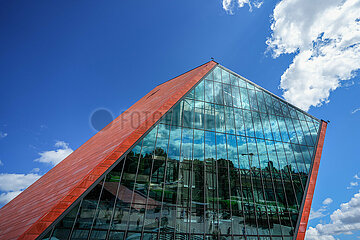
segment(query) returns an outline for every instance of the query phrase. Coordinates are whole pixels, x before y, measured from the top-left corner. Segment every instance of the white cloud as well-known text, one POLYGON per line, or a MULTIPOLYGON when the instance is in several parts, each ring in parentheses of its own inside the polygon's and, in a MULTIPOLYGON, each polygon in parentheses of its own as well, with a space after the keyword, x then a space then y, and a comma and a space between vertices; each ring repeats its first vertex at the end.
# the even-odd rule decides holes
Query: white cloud
POLYGON ((350 186, 347 187, 347 189, 351 189, 359 185, 359 183, 357 182, 350 182, 350 186))
POLYGON ((0 166, 3 166, 4 165, 2 161, 0 159, 0 166))
POLYGON ((69 146, 69 144, 63 141, 57 141, 54 146, 58 149, 47 151, 41 152, 39 153, 40 157, 40 158, 34 160, 38 162, 49 163, 55 166, 73 152, 73 151, 69 146))
POLYGON ((241 8, 247 5, 248 7, 249 5, 249 9, 250 13, 253 9, 254 8, 259 8, 263 5, 263 1, 258 0, 252 1, 254 0, 223 0, 222 5, 224 10, 230 14, 233 14, 233 9, 236 5, 239 8, 241 8))
POLYGON ((360 230, 360 193, 356 193, 349 202, 341 204, 339 209, 335 210, 330 216, 331 221, 327 224, 319 224, 314 227, 309 227, 306 233, 306 240, 332 240, 336 238, 334 236, 342 234, 353 234, 354 231, 360 230))
POLYGON ((355 114, 356 112, 360 111, 360 108, 358 108, 354 109, 351 113, 351 114, 355 114))
POLYGON ((1 174, 0 175, 0 192, 2 192, 0 195, 0 204, 5 204, 11 200, 19 194, 26 188, 29 186, 34 182, 42 176, 40 175, 31 173, 29 174, 13 174, 3 173, 1 174))
POLYGON ((13 191, 15 192, 11 192, 1 193, 0 196, 0 205, 4 205, 10 201, 22 192, 23 191, 13 191))
POLYGON ((317 210, 316 211, 312 209, 311 210, 310 214, 309 219, 310 220, 323 217, 329 214, 327 212, 328 208, 328 204, 329 205, 334 201, 330 198, 326 198, 322 203, 323 205, 317 210))
POLYGON ((6 138, 4 137, 8 136, 8 133, 2 132, 0 130, 0 139, 2 138, 6 138))
POLYGON ((359 178, 358 174, 355 174, 354 177, 355 179, 360 180, 360 176, 359 178))
POLYGON ((36 173, 40 171, 40 168, 33 168, 31 171, 31 172, 36 173))
POLYGON ((283 96, 287 100, 305 110, 308 110, 310 106, 319 106, 325 103, 329 102, 330 93, 342 85, 340 82, 352 79, 360 66, 360 1, 356 0, 320 0, 316 1, 308 0, 282 0, 275 7, 273 13, 273 22, 271 26, 272 33, 271 37, 267 41, 268 47, 275 58, 283 54, 287 54, 291 53, 296 54, 293 61, 281 77, 280 87, 284 92, 283 96))
POLYGON ((328 205, 332 203, 334 201, 330 198, 326 198, 322 203, 325 205, 328 205))

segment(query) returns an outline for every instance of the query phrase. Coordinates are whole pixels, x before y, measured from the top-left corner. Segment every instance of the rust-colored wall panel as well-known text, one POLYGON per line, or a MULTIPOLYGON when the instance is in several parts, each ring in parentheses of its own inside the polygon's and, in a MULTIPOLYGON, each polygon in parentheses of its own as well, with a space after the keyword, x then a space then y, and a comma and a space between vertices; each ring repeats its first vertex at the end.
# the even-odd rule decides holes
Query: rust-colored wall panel
POLYGON ((217 62, 211 61, 156 87, 118 117, 110 124, 91 138, 61 162, 9 203, 0 209, 0 239, 35 239, 80 196, 93 183, 154 124, 185 94, 215 66, 217 62), (136 118, 131 119, 132 113, 137 113, 136 118))
POLYGON ((296 238, 296 240, 304 240, 305 236, 311 208, 312 201, 314 193, 317 178, 320 162, 323 147, 325 136, 327 125, 326 121, 322 121, 321 127, 320 134, 317 147, 316 150, 314 161, 311 173, 309 183, 306 194, 305 201, 300 221, 298 232, 296 238))

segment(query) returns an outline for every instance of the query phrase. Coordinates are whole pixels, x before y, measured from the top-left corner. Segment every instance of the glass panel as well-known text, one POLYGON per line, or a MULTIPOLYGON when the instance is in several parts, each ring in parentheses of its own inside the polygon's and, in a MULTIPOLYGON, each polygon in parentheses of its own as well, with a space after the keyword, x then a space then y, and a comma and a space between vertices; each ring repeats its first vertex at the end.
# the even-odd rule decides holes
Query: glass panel
POLYGON ((214 103, 214 91, 213 82, 211 81, 205 81, 205 101, 208 102, 214 103))
POLYGON ((195 91, 195 99, 198 100, 203 101, 205 100, 204 93, 204 81, 202 81, 196 86, 195 91))
POLYGON ((314 154, 320 123, 315 119, 267 92, 217 66, 215 69, 162 118, 160 122, 141 138, 130 151, 125 159, 112 169, 82 200, 81 204, 74 207, 54 228, 53 237, 66 240, 71 233, 73 239, 201 239, 283 239, 291 239, 299 216, 299 211, 314 154))

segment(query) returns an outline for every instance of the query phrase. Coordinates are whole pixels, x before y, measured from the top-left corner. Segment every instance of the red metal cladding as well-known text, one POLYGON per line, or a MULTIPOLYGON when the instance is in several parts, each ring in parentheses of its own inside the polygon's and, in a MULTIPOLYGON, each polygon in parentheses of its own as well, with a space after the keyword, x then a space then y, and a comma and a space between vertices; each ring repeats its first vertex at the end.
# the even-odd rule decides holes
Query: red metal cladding
POLYGON ((297 240, 304 240, 307 227, 307 225, 310 213, 312 201, 316 183, 320 162, 323 147, 325 136, 327 125, 326 121, 322 121, 320 133, 313 165, 310 177, 308 188, 306 194, 305 202, 303 210, 301 217, 298 233, 296 239, 297 240))
POLYGON ((89 187, 154 124, 200 80, 218 63, 211 61, 156 87, 108 125, 85 143, 5 206, 0 209, 0 239, 35 239, 69 207, 89 187))

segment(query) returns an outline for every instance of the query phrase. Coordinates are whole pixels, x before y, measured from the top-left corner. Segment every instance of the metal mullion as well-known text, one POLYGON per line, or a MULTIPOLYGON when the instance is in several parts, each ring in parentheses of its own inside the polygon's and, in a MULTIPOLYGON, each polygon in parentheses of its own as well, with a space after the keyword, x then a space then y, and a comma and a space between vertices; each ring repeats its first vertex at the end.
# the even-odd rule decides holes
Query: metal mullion
POLYGON ((241 164, 240 166, 239 153, 237 138, 236 136, 237 152, 237 153, 239 169, 237 170, 239 174, 238 177, 239 175, 239 181, 241 193, 241 207, 243 211, 242 210, 243 220, 243 225, 245 232, 245 236, 246 234, 246 223, 244 206, 243 202, 244 202, 243 190, 242 179, 241 181, 242 174, 240 170, 241 164))
MULTIPOLYGON (((232 211, 232 206, 231 195, 230 178, 230 170, 229 161, 228 150, 228 146, 227 141, 228 143, 227 137, 226 135, 226 143, 227 159, 228 161, 227 162, 228 182, 229 199, 230 214, 231 224, 231 234, 230 232, 232 239, 233 237, 233 231, 234 227, 233 229, 232 211)), ((236 140, 236 135, 235 138, 236 140)))
MULTIPOLYGON (((207 176, 206 167, 206 163, 205 146, 205 133, 206 135, 205 128, 205 123, 204 121, 204 126, 203 143, 204 141, 203 148, 203 157, 204 155, 203 164, 203 172, 204 176, 203 185, 204 190, 203 193, 204 200, 203 211, 203 236, 205 240, 206 222, 206 200, 207 202, 206 195, 207 191, 206 182, 207 176)), ((205 105, 204 107, 204 120, 205 118, 205 105)))
MULTIPOLYGON (((283 190, 286 203, 287 209, 289 209, 288 205, 287 196, 285 192, 285 188, 284 181, 282 174, 282 169, 281 171, 279 161, 277 148, 275 143, 274 141, 274 146, 277 158, 279 169, 279 174, 281 179, 282 187, 283 190)), ((280 125, 279 125, 277 117, 275 117, 278 126, 279 132, 280 130, 280 125)), ((281 144, 283 145, 283 143, 282 134, 280 133, 281 144)), ((282 227, 282 223, 280 228, 281 230, 283 236, 284 234, 282 227)), ((281 222, 281 217, 279 213, 280 224, 281 222)), ((271 97, 271 102, 273 105, 273 100, 271 97)), ((286 127, 286 124, 285 125, 286 127)), ((284 152, 285 154, 285 151, 284 152)))
MULTIPOLYGON (((252 177, 252 168, 250 164, 250 176, 252 185, 252 189, 254 204, 255 215, 257 228, 257 234, 259 238, 259 228, 258 223, 257 212, 255 200, 254 191, 254 181, 252 177)), ((253 110, 251 110, 249 93, 249 89, 247 88, 245 88, 247 92, 248 95, 249 105, 250 110, 252 127, 254 131, 254 137, 256 143, 256 137, 254 124, 253 119, 253 110)), ((253 156, 251 156, 251 163, 252 165, 253 157, 253 156)), ((249 151, 248 145, 247 143, 248 153, 249 151)))
MULTIPOLYGON (((181 127, 180 145, 179 152, 180 152, 178 168, 178 180, 180 175, 181 169, 181 163, 180 158, 182 151, 182 141, 183 131, 183 127, 181 127)), ((178 200, 179 200, 178 198, 179 194, 176 195, 175 212, 175 219, 174 234, 174 239, 176 239, 177 220, 178 200)), ((171 128, 170 130, 168 144, 168 150, 169 148, 170 142, 170 138, 171 128)), ((181 186, 180 184, 179 186, 179 181, 178 182, 178 186, 177 191, 178 193, 181 186)), ((181 114, 181 118, 183 118, 183 114, 181 114)), ((168 160, 168 156, 167 155, 166 161, 168 160)), ((182 110, 183 112, 183 109, 182 110)), ((158 235, 159 237, 159 234, 158 235)))
MULTIPOLYGON (((191 128, 192 130, 192 145, 191 152, 192 150, 191 157, 191 169, 189 169, 190 175, 190 181, 191 187, 189 188, 190 192, 189 202, 190 206, 188 221, 189 221, 188 225, 189 231, 188 230, 189 236, 190 239, 191 237, 191 227, 192 209, 192 204, 193 180, 193 172, 194 154, 194 142, 195 134, 194 130, 195 124, 195 102, 194 100, 193 113, 193 128, 191 128)), ((205 86, 204 87, 204 92, 205 90, 205 86)), ((205 96, 204 94, 204 98, 205 100, 205 96)), ((205 83, 203 84, 205 85, 205 83)), ((205 122, 204 123, 205 125, 205 122)))
POLYGON ((108 230, 106 235, 106 239, 108 239, 110 234, 112 224, 115 212, 116 205, 118 197, 120 187, 123 175, 125 165, 127 158, 127 156, 125 156, 122 163, 123 165, 121 172, 119 181, 116 193, 116 197, 114 203, 113 210, 111 216, 108 230))
POLYGON ((97 203, 97 205, 95 211, 95 215, 94 213, 92 224, 90 229, 88 235, 87 239, 89 240, 92 232, 93 227, 95 220, 95 219, 97 216, 98 212, 97 212, 99 207, 99 203, 100 203, 103 190, 105 181, 107 176, 107 174, 106 174, 103 179, 101 190, 99 196, 97 203))
MULTIPOLYGON (((47 239, 51 240, 56 226, 52 227, 51 232, 50 230, 49 238, 47 239)), ((71 236, 71 231, 70 234, 69 236, 71 236)), ((76 219, 76 218, 75 217, 75 219, 76 219)), ((69 240, 69 237, 68 238, 69 240)))
MULTIPOLYGON (((292 188, 294 193, 296 203, 300 208, 300 206, 297 199, 296 194, 295 188, 293 184, 293 176, 292 169, 289 169, 288 167, 290 179, 292 188)), ((283 149, 285 154, 286 161, 288 166, 292 166, 289 163, 287 154, 285 150, 284 144, 281 145, 283 145, 283 149)), ((290 119, 290 120, 292 123, 296 137, 298 139, 298 143, 299 141, 296 130, 291 118, 290 119)), ((294 161, 295 159, 295 164, 299 172, 299 170, 297 165, 297 161, 295 157, 294 153, 293 153, 294 161)), ((289 133, 288 127, 286 121, 285 122, 285 126, 288 133, 289 133)), ((290 140, 290 143, 289 143, 291 147, 291 152, 293 152, 292 147, 292 144, 290 140)), ((287 199, 286 190, 285 192, 286 197, 287 199)), ((294 174, 298 175, 297 173, 294 174)), ((281 110, 282 112, 282 107, 281 110)), ((306 166, 305 167, 306 169, 306 166)), ((285 191, 285 188, 284 189, 285 191)), ((289 204, 288 205, 289 207, 289 204)))
MULTIPOLYGON (((165 162, 164 177, 164 183, 162 189, 161 201, 160 214, 159 224, 161 225, 161 221, 164 202, 164 195, 166 183, 167 172, 168 154, 166 156, 165 162)), ((171 119, 169 127, 169 132, 167 148, 167 153, 168 153, 169 146, 170 140, 170 136, 173 119, 173 112, 175 111, 172 111, 171 114, 171 119)), ((160 230, 157 235, 157 239, 161 238, 160 237, 160 230)), ((181 152, 181 142, 180 144, 180 154, 181 152)), ((181 101, 177 104, 181 104, 183 102, 181 101)), ((157 142, 157 137, 156 140, 157 142)), ((182 114, 181 115, 182 117, 182 114)))
MULTIPOLYGON (((252 173, 250 161, 249 162, 249 177, 251 185, 253 200, 252 200, 254 205, 253 206, 255 214, 256 230, 258 236, 258 225, 257 216, 256 205, 254 201, 255 200, 254 193, 253 182, 252 177, 252 173)), ((246 121, 244 113, 244 109, 242 98, 241 89, 239 86, 239 94, 241 101, 241 105, 243 108, 242 114, 243 116, 243 120, 245 135, 246 144, 247 152, 249 152, 248 143, 248 139, 247 141, 248 135, 248 133, 247 133, 245 121, 246 121)), ((247 88, 243 88, 247 91, 245 92, 248 92, 247 88)), ((247 157, 249 161, 249 156, 247 153, 247 157)), ((251 108, 250 105, 250 101, 249 104, 249 108, 251 108)), ((245 232, 245 237, 247 234, 247 232, 245 232)), ((245 217, 245 213, 244 211, 244 215, 245 217)), ((245 220, 244 218, 244 222, 245 224, 245 220)), ((250 201, 247 202, 250 203, 250 201)))
MULTIPOLYGON (((275 199, 277 216, 278 219, 280 224, 280 230, 282 233, 281 220, 279 210, 279 206, 276 193, 275 183, 274 178, 272 174, 272 170, 269 169, 269 173, 271 178, 274 195, 275 199)), ((269 109, 267 109, 268 115, 269 125, 271 133, 273 137, 273 139, 271 142, 274 146, 274 147, 276 153, 275 140, 274 135, 271 124, 270 119, 269 117, 270 113, 269 109)), ((267 155, 270 162, 270 157, 268 148, 265 139, 265 146, 267 153, 267 155)), ((272 235, 270 231, 270 236, 272 235)), ((281 175, 281 171, 280 169, 280 173, 281 175)), ((264 107, 267 108, 267 106, 264 107)), ((277 160, 276 160, 277 162, 279 161, 277 160)), ((272 104, 272 99, 271 102, 272 104)), ((281 133, 280 136, 281 138, 281 133)), ((278 165, 279 167, 279 162, 278 165)), ((270 98, 271 100, 271 97, 270 98)))
MULTIPOLYGON (((217 133, 216 122, 216 108, 214 104, 214 108, 215 118, 214 120, 215 124, 215 140, 214 138, 215 144, 215 164, 216 182, 216 190, 217 208, 217 215, 216 213, 217 221, 217 225, 219 222, 219 197, 218 186, 219 188, 218 181, 219 183, 218 176, 218 172, 217 155, 217 136, 216 131, 217 133)), ((224 120, 225 118, 225 107, 224 109, 224 120)), ((226 130, 226 123, 225 125, 225 132, 226 130)), ((220 234, 218 232, 218 238, 220 234)), ((221 89, 222 87, 222 82, 221 84, 221 89)), ((214 90, 215 92, 215 89, 214 90)), ((224 99, 223 100, 224 102, 224 99)))
MULTIPOLYGON (((268 207, 267 203, 265 190, 264 187, 264 182, 262 174, 260 158, 258 158, 259 160, 260 172, 260 176, 261 178, 263 191, 265 203, 266 205, 266 212, 268 224, 268 229, 270 235, 270 225, 268 211, 268 207)), ((266 150, 266 145, 265 134, 262 121, 261 114, 259 111, 259 119, 261 126, 262 131, 264 138, 264 142, 265 148, 266 150)), ((255 89, 255 96, 258 107, 259 109, 259 102, 257 98, 257 94, 255 89)), ((258 153, 259 154, 260 154, 258 146, 258 143, 255 137, 256 145, 258 153)), ((257 155, 259 156, 261 155, 257 155)), ((266 109, 266 106, 265 107, 266 109)), ((269 161, 269 158, 268 159, 269 161)))
MULTIPOLYGON (((150 172, 151 175, 149 175, 149 184, 148 189, 147 196, 145 204, 145 210, 144 214, 142 227, 141 232, 141 238, 139 239, 143 239, 144 229, 146 217, 147 211, 148 201, 150 192, 151 182, 152 177, 151 176, 153 172, 153 168, 155 160, 155 153, 157 140, 158 132, 158 127, 157 125, 156 133, 155 137, 156 135, 154 146, 154 153, 152 158, 152 162, 150 172)), ((159 222, 160 224, 160 219, 159 222)))
POLYGON ((126 229, 124 233, 124 237, 125 235, 126 237, 129 229, 129 225, 131 214, 132 205, 133 203, 134 193, 136 185, 136 180, 138 175, 139 167, 141 159, 143 147, 143 142, 144 142, 142 138, 141 145, 141 149, 138 159, 137 167, 136 171, 134 184, 132 192, 131 200, 130 204, 129 213, 126 229))

